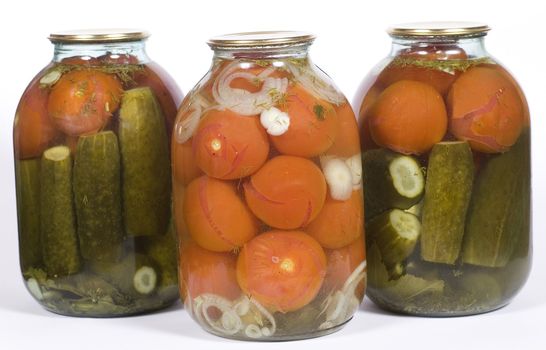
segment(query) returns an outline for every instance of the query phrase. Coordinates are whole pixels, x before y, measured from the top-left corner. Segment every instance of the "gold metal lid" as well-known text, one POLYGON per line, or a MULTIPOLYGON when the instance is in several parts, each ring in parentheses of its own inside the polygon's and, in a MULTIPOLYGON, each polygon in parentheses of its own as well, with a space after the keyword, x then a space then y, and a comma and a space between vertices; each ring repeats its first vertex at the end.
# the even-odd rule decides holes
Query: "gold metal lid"
POLYGON ((207 44, 213 49, 225 49, 225 50, 258 48, 269 47, 273 48, 277 47, 296 46, 310 44, 317 38, 312 34, 307 32, 293 31, 259 31, 257 32, 248 32, 227 34, 214 37, 208 40, 207 44))
POLYGON ((400 37, 404 38, 409 37, 415 37, 419 38, 426 37, 477 37, 486 35, 491 28, 487 24, 476 22, 417 22, 415 23, 405 23, 396 25, 388 28, 387 32, 392 37, 400 37))
POLYGON ((87 29, 83 30, 58 31, 50 34, 48 38, 52 43, 105 43, 122 42, 142 40, 147 38, 151 35, 146 31, 135 29, 87 29))

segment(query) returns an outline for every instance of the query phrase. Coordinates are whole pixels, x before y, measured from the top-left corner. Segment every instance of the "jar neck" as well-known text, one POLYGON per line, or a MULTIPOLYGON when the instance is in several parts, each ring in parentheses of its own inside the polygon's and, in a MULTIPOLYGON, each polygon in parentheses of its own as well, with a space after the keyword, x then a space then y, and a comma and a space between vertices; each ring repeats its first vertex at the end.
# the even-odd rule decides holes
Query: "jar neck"
POLYGON ((129 55, 135 57, 139 63, 146 63, 150 61, 145 49, 145 44, 144 40, 137 40, 139 41, 103 43, 66 43, 58 42, 54 43, 54 53, 53 62, 59 62, 66 58, 76 56, 93 58, 97 58, 104 55, 129 55))
POLYGON ((309 56, 309 50, 310 44, 305 44, 303 45, 293 45, 282 47, 260 47, 240 49, 234 48, 214 48, 214 59, 230 60, 243 59, 253 60, 274 59, 285 59, 289 58, 300 59, 307 59, 309 56))
POLYGON ((397 56, 411 51, 415 52, 416 49, 423 49, 425 55, 427 48, 432 48, 446 52, 446 59, 449 59, 451 49, 453 57, 457 57, 457 50, 463 49, 469 59, 488 57, 489 55, 486 50, 484 40, 484 36, 479 37, 467 38, 445 38, 441 37, 431 38, 407 38, 393 37, 390 56, 397 56))

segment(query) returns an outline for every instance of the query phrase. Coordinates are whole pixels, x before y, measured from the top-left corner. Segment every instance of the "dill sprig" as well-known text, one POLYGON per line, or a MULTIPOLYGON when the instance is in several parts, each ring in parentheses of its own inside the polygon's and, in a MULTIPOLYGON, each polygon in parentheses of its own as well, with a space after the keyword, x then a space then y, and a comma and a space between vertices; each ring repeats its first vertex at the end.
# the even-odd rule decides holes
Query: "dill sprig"
POLYGON ((400 56, 394 58, 389 65, 403 67, 413 66, 422 68, 439 70, 446 72, 454 72, 458 71, 463 72, 472 67, 480 64, 491 63, 496 63, 491 58, 487 57, 472 59, 436 60, 426 60, 400 56))

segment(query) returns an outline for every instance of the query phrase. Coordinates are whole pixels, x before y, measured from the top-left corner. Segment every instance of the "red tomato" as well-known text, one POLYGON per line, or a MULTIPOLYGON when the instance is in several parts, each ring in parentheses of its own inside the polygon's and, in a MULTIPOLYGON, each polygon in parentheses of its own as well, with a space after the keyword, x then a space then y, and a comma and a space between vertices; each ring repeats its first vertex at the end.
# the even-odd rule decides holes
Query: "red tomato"
POLYGON ((25 92, 22 97, 17 110, 14 125, 14 145, 17 158, 22 159, 33 158, 41 156, 42 152, 51 144, 51 141, 60 134, 55 128, 48 116, 47 111, 48 90, 40 88, 39 82, 35 81, 25 92))
POLYGON ((450 119, 450 130, 459 140, 467 140, 474 150, 487 153, 505 152, 516 142, 526 122, 525 105, 516 87, 511 80, 497 70, 486 67, 474 67, 464 72, 453 85, 449 93, 447 102, 450 119))
POLYGON ((258 233, 258 226, 254 217, 238 194, 234 183, 211 178, 205 175, 191 182, 187 187, 184 195, 183 212, 185 222, 194 241, 204 248, 212 251, 223 252, 236 250, 258 233))
POLYGON ((310 160, 298 157, 281 155, 271 159, 262 166, 243 186, 247 203, 249 207, 256 216, 269 226, 281 229, 294 229, 304 227, 317 217, 323 207, 327 192, 327 187, 325 179, 320 169, 310 160))
POLYGON ((319 99, 315 97, 302 86, 298 84, 288 88, 287 93, 286 103, 280 105, 280 109, 288 114, 290 118, 290 126, 286 132, 277 136, 270 136, 270 140, 277 150, 284 154, 309 158, 320 155, 327 151, 334 143, 339 131, 339 118, 333 105, 324 100, 319 99))
POLYGON ((193 299, 204 293, 211 293, 232 300, 236 299, 241 295, 241 291, 237 283, 236 276, 236 256, 231 253, 224 253, 212 252, 202 248, 194 242, 188 241, 181 245, 180 254, 180 267, 179 271, 180 277, 181 294, 185 298, 189 297, 193 299))
POLYGON ((287 312, 296 310, 306 305, 314 299, 321 287, 326 271, 326 257, 322 248, 313 238, 301 231, 271 231, 258 235, 244 246, 237 260, 237 279, 241 288, 245 293, 259 302, 265 307, 273 311, 287 312))
MULTIPOLYGON (((460 74, 460 72, 447 72, 437 69, 421 67, 416 65, 411 65, 403 66, 390 64, 382 71, 378 77, 377 82, 385 87, 402 80, 409 80, 418 81, 433 86, 442 96, 446 95, 450 87, 460 74)), ((454 60, 463 60, 467 58, 466 53, 459 47, 452 45, 440 45, 417 46, 404 50, 398 54, 402 58, 408 57, 416 60, 431 61, 454 60)))
POLYGON ((73 136, 97 132, 105 126, 114 112, 118 109, 122 92, 121 84, 115 76, 91 69, 89 70, 75 70, 63 75, 51 90, 48 102, 48 112, 57 127, 65 133, 73 136))
POLYGON ((248 176, 256 172, 265 162, 269 153, 269 143, 267 135, 264 129, 261 125, 258 117, 243 116, 229 110, 222 111, 211 109, 203 115, 192 142, 195 160, 199 167, 210 176, 221 179, 235 179, 248 176))
POLYGON ((334 143, 325 154, 341 157, 349 157, 354 155, 360 153, 360 143, 359 132, 355 115, 349 103, 347 102, 339 106, 335 106, 336 113, 339 120, 339 131, 334 143))
POLYGON ((328 194, 323 207, 319 214, 306 228, 306 232, 314 238, 325 248, 335 249, 345 246, 363 234, 364 230, 363 224, 364 220, 363 214, 364 210, 364 205, 361 191, 353 191, 350 198, 344 201, 335 200, 328 194))

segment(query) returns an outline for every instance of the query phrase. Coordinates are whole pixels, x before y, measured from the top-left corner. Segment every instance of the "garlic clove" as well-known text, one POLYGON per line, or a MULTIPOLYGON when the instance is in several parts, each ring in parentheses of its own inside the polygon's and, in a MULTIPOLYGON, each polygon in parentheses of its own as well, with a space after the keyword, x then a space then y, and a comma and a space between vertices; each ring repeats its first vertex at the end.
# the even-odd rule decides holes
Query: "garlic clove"
POLYGON ((263 111, 260 116, 260 121, 263 127, 266 129, 267 133, 273 136, 279 136, 285 133, 288 129, 290 125, 290 118, 288 114, 282 111, 275 107, 272 107, 263 111))
POLYGON ((345 162, 351 171, 352 179, 353 190, 358 190, 361 188, 362 184, 362 162, 361 155, 362 154, 358 153, 346 159, 345 162))
POLYGON ((350 199, 353 189, 353 179, 351 170, 343 159, 337 158, 324 157, 321 162, 323 172, 330 191, 330 195, 333 199, 342 201, 350 199))

